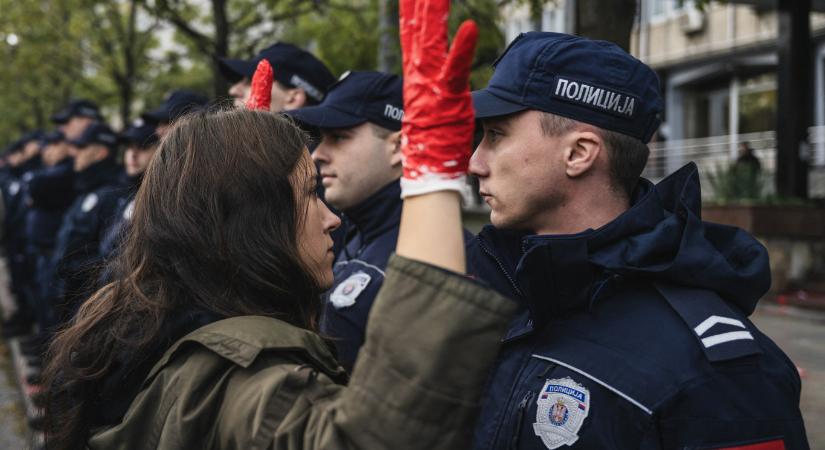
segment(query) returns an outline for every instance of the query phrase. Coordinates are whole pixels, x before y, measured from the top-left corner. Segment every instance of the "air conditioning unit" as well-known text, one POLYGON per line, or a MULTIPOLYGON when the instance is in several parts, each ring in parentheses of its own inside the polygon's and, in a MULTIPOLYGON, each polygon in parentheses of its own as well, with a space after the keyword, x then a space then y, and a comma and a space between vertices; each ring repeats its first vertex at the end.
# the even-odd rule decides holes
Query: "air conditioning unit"
POLYGON ((694 7, 689 6, 686 7, 684 12, 679 19, 681 30, 686 34, 694 34, 702 32, 704 29, 706 20, 705 13, 694 7))

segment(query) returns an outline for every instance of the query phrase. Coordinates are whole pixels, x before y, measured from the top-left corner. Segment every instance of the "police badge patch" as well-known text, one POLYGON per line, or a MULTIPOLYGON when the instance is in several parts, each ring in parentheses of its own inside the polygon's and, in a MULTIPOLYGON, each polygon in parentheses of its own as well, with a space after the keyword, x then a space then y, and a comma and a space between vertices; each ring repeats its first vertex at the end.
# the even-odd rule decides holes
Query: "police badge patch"
POLYGON ((85 213, 90 211, 97 205, 98 201, 98 196, 94 193, 90 193, 85 197, 81 207, 83 212, 85 213))
POLYGON ((336 287, 330 297, 330 301, 336 309, 352 306, 358 296, 367 286, 371 280, 370 275, 359 271, 349 277, 336 287))
POLYGON ((550 450, 575 443, 579 438, 578 433, 589 412, 590 402, 588 389, 572 380, 569 376, 568 378, 547 380, 537 399, 536 423, 533 424, 535 434, 540 437, 545 446, 550 450))

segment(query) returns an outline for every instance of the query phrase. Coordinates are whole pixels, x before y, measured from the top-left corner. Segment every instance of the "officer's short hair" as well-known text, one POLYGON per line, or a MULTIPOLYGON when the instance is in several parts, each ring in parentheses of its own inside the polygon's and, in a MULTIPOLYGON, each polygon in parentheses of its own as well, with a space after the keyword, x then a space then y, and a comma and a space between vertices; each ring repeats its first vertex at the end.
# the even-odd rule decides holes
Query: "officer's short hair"
MULTIPOLYGON (((608 151, 609 170, 613 189, 623 193, 626 197, 630 198, 649 157, 649 148, 639 139, 620 133, 596 127, 608 151)), ((581 122, 561 116, 545 112, 541 112, 540 122, 542 131, 545 136, 555 137, 567 133, 576 127, 581 122)))

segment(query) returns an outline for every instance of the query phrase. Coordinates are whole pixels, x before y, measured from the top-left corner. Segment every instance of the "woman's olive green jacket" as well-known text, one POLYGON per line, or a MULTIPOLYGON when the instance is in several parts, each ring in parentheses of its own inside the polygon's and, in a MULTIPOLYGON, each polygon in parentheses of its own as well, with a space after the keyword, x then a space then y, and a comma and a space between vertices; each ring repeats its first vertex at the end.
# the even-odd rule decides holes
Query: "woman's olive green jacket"
POLYGON ((397 256, 390 261, 384 285, 371 313, 365 340, 350 380, 318 335, 272 318, 252 315, 225 319, 200 328, 177 341, 154 366, 120 425, 94 431, 88 445, 93 449, 422 449, 460 449, 468 447, 489 366, 493 363, 505 327, 516 304, 466 278, 397 256))

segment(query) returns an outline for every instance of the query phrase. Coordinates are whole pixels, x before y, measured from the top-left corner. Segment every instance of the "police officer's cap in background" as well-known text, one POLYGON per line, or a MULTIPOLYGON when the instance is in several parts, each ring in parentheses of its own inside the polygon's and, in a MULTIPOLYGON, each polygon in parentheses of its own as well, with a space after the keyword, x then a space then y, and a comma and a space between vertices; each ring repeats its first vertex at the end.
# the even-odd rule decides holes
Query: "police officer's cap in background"
POLYGON ((117 134, 107 125, 103 123, 95 123, 86 128, 79 138, 67 142, 79 148, 82 148, 94 144, 101 144, 113 150, 116 148, 119 140, 117 134))
POLYGON ((129 144, 134 144, 141 148, 148 148, 155 144, 159 139, 156 133, 156 124, 139 119, 133 122, 129 127, 120 134, 121 140, 128 145, 129 144))
POLYGON ((285 43, 277 43, 261 51, 261 52, 253 58, 248 60, 236 59, 220 59, 219 64, 223 75, 232 82, 236 82, 245 77, 251 78, 255 73, 258 63, 263 59, 267 59, 273 69, 274 79, 287 86, 303 88, 307 95, 317 102, 323 100, 329 86, 335 82, 335 78, 326 66, 312 54, 291 44, 285 43))
POLYGON ((158 123, 171 123, 190 112, 198 110, 204 107, 208 104, 208 98, 188 90, 177 90, 168 94, 160 106, 143 114, 142 117, 147 121, 158 123))
POLYGON ((509 114, 528 109, 540 110, 634 137, 646 143, 660 125, 663 106, 658 77, 654 71, 613 43, 591 40, 570 35, 546 32, 531 32, 522 34, 512 42, 495 64, 495 71, 487 88, 472 93, 477 118, 481 119, 509 114))
POLYGON ((92 101, 80 99, 76 99, 69 102, 69 103, 65 108, 51 116, 52 122, 59 124, 65 124, 73 117, 88 117, 98 121, 102 119, 98 106, 92 101))
POLYGON ((64 141, 66 136, 59 130, 55 130, 44 134, 40 140, 41 147, 43 147, 64 141))
POLYGON ((403 117, 403 85, 402 78, 396 75, 371 71, 345 73, 337 83, 331 86, 328 95, 321 104, 285 112, 286 114, 303 123, 320 128, 350 128, 366 122, 370 122, 390 130, 397 131, 401 129, 401 121, 403 117))

